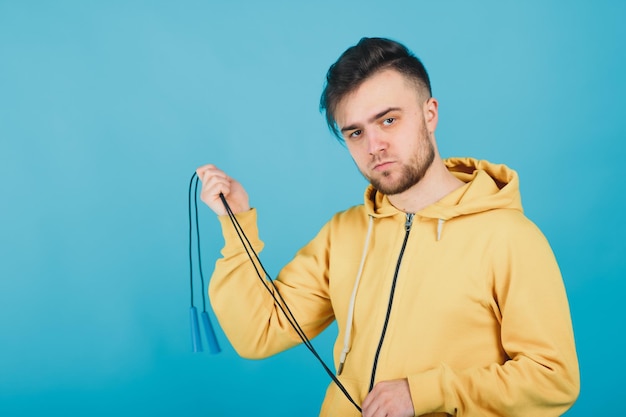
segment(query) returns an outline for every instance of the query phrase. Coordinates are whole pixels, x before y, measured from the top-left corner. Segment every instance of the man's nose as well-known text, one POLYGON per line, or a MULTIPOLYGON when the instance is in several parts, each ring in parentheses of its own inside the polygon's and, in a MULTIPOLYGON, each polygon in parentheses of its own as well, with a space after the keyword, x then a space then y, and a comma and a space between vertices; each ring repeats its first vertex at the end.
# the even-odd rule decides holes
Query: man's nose
POLYGON ((373 155, 377 153, 386 149, 387 147, 387 142, 385 137, 383 133, 379 131, 375 130, 371 130, 368 139, 368 150, 369 154, 373 155))

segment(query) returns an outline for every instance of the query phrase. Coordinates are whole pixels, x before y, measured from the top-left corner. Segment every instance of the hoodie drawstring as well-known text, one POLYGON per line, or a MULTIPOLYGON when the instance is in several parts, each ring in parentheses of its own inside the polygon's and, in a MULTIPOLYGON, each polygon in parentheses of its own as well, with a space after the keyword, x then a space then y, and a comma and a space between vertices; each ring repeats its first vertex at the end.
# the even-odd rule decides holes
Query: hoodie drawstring
MULTIPOLYGON (((363 270, 365 261, 367 255, 373 224, 373 216, 369 215, 369 219, 367 233, 362 253, 361 261, 359 267, 356 278, 351 295, 346 323, 346 328, 344 336, 344 344, 343 349, 340 355, 340 361, 337 373, 337 375, 341 375, 346 359, 351 347, 350 342, 356 296, 363 270)), ((440 241, 445 220, 440 218, 437 224, 437 241, 440 241)))
POLYGON ((344 336, 344 346, 341 355, 337 375, 341 375, 347 355, 350 350, 350 342, 356 295, 362 274, 367 253, 373 225, 373 216, 369 215, 369 219, 367 233, 363 249, 361 260, 351 295, 347 319, 346 320, 346 328, 344 336))
POLYGON ((437 241, 440 241, 443 227, 445 220, 440 218, 439 220, 438 218, 437 231, 437 241))

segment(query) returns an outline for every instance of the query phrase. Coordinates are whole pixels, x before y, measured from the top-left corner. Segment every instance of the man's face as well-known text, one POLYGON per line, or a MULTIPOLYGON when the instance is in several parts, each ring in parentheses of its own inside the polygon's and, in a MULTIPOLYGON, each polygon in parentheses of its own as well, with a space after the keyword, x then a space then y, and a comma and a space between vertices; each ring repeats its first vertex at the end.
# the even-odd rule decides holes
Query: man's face
POLYGON ((351 155, 364 177, 378 190, 387 195, 399 194, 406 191, 422 179, 435 158, 435 151, 429 129, 433 131, 436 124, 436 102, 433 98, 425 103, 420 99, 416 86, 395 70, 389 69, 375 74, 366 80, 353 92, 345 96, 339 103, 335 112, 336 121, 351 155))

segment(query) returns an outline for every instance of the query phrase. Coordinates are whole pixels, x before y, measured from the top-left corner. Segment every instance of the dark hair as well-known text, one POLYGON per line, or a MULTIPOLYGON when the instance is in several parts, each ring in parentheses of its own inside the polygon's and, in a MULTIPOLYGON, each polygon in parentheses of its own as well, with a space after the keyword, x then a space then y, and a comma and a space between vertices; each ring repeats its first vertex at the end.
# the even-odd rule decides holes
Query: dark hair
POLYGON ((336 124, 335 113, 337 105, 344 96, 352 92, 366 79, 379 71, 390 68, 394 69, 415 82, 417 87, 427 91, 429 98, 432 94, 430 82, 426 69, 420 60, 408 49, 400 43, 384 38, 363 38, 355 45, 347 49, 329 69, 327 73, 325 86, 320 101, 320 111, 325 112, 326 120, 329 128, 338 139, 343 140, 336 124))

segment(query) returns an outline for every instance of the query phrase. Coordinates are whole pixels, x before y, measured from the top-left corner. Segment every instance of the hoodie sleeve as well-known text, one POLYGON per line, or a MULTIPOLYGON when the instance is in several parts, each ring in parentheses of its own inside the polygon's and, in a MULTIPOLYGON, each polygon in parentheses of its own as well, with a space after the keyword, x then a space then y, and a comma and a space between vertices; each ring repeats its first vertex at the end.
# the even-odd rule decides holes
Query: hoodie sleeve
MULTIPOLYGON (((212 307, 224 332, 239 355, 248 358, 260 358, 267 357, 297 345, 301 340, 272 296, 275 291, 268 279, 260 279, 256 271, 265 276, 257 260, 252 263, 235 229, 227 216, 219 216, 226 245, 222 250, 223 257, 217 261, 209 286, 209 295, 212 307)), ((317 335, 331 323, 334 318, 329 298, 324 245, 319 243, 324 240, 325 228, 323 228, 319 236, 301 250, 291 262, 283 269, 274 282, 284 301, 309 339, 317 335)), ((253 249, 258 253, 262 250, 263 244, 258 235, 256 209, 238 214, 237 219, 247 236, 253 249)))
POLYGON ((549 244, 533 223, 527 222, 523 226, 516 228, 506 239, 493 247, 492 276, 493 310, 501 325, 501 343, 508 360, 485 367, 454 369, 444 363, 429 371, 408 377, 416 415, 434 412, 445 412, 459 417, 480 416, 531 416, 536 417, 561 415, 573 404, 579 393, 579 372, 568 302, 560 272, 549 244))

